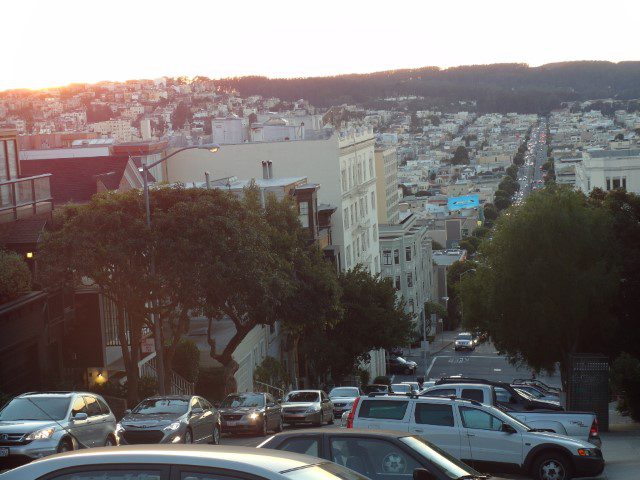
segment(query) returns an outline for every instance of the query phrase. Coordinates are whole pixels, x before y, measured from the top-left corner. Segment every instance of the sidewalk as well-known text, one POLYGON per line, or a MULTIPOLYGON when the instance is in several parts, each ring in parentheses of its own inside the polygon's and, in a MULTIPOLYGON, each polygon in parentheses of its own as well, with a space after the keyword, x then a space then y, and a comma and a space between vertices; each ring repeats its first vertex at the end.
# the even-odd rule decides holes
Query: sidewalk
POLYGON ((628 417, 624 417, 618 413, 615 407, 616 403, 614 402, 610 404, 609 414, 610 416, 610 427, 608 432, 601 432, 602 444, 602 449, 606 464, 605 470, 599 478, 605 480, 623 480, 640 478, 640 424, 635 422, 628 417))

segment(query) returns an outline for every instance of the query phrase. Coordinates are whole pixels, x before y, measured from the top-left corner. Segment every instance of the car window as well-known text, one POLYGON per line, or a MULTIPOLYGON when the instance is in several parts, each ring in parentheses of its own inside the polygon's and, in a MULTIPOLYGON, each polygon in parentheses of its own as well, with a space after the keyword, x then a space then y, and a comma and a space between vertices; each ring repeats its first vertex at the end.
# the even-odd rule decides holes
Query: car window
POLYGON ((292 452, 309 455, 317 457, 319 453, 319 439, 316 435, 312 437, 308 436, 303 437, 298 437, 285 440, 277 449, 292 452))
POLYGON ((421 424, 425 424, 439 426, 444 426, 453 427, 454 423, 453 410, 452 405, 440 404, 416 403, 415 416, 416 423, 421 424))
POLYGON ((507 404, 512 403, 512 399, 513 399, 512 395, 505 389, 501 387, 495 387, 494 389, 497 402, 507 404))
POLYGON ((106 402, 100 398, 97 398, 97 400, 101 408, 103 414, 111 414, 111 412, 110 408, 106 402))
POLYGON ((319 464, 309 465, 282 472, 285 476, 292 480, 367 480, 367 478, 356 472, 331 462, 325 462, 319 464))
POLYGON ((468 389, 462 389, 461 395, 461 399, 462 398, 479 401, 479 402, 483 402, 484 400, 484 395, 482 390, 478 389, 470 388, 466 388, 468 389))
POLYGON ((424 393, 424 395, 429 396, 439 396, 446 397, 455 396, 456 394, 456 390, 454 389, 436 389, 424 393))
POLYGON ((204 410, 208 410, 212 408, 212 405, 206 400, 202 398, 199 399, 201 405, 204 410))
POLYGON ((291 392, 286 396, 285 401, 293 403, 300 402, 304 403, 313 402, 319 402, 320 400, 318 392, 308 391, 298 391, 296 392, 291 392))
POLYGON ((41 420, 60 420, 65 418, 68 411, 70 398, 40 397, 23 397, 15 398, 8 403, 4 407, 0 412, 0 421, 11 421, 28 419, 41 420))
POLYGON ((98 479, 103 480, 160 480, 165 478, 160 470, 128 468, 114 469, 108 465, 103 468, 97 467, 80 471, 67 472, 59 475, 48 476, 47 478, 51 480, 94 480, 98 479))
POLYGON ((330 450, 331 460, 338 464, 351 469, 374 480, 380 480, 404 478, 412 478, 413 470, 421 466, 417 461, 392 442, 385 440, 368 438, 348 437, 332 437, 330 441, 330 450))
POLYGON ((464 427, 472 429, 476 429, 497 431, 501 430, 503 422, 496 417, 488 413, 478 409, 467 407, 459 407, 464 427))
POLYGON ((191 400, 190 405, 191 409, 202 408, 202 407, 197 397, 195 397, 191 400))
POLYGON ((175 414, 182 415, 187 412, 189 403, 185 400, 181 398, 152 398, 144 400, 133 409, 132 413, 141 415, 164 414, 175 414))
POLYGON ((86 405, 82 397, 79 396, 74 399, 72 406, 72 416, 74 416, 78 413, 86 413, 88 414, 86 405))
POLYGON ((86 402, 88 416, 97 416, 102 415, 102 412, 100 407, 95 397, 89 396, 84 396, 85 404, 86 402))
POLYGON ((358 415, 361 418, 386 419, 400 420, 403 419, 408 406, 408 401, 375 400, 374 400, 363 400, 358 415))

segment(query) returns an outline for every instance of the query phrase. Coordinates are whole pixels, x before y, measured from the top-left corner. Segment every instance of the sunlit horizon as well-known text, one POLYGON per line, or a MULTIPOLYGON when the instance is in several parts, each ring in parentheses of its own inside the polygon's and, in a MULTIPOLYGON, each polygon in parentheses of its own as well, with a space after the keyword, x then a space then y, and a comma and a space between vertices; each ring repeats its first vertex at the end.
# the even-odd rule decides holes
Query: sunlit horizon
POLYGON ((455 4, 396 0, 391 4, 377 2, 325 0, 322 4, 301 4, 292 0, 257 1, 247 0, 240 12, 234 2, 187 0, 177 3, 166 0, 113 1, 106 4, 91 4, 78 0, 23 0, 2 5, 6 20, 3 25, 4 38, 12 38, 13 46, 4 53, 0 90, 57 88, 76 83, 123 82, 129 80, 200 75, 216 79, 254 75, 276 78, 318 77, 437 66, 441 68, 502 63, 524 63, 534 67, 550 63, 585 60, 618 62, 640 60, 634 28, 620 25, 621 11, 628 19, 640 14, 640 5, 634 0, 612 0, 605 9, 575 0, 562 1, 540 0, 525 10, 507 0, 463 1, 455 4))

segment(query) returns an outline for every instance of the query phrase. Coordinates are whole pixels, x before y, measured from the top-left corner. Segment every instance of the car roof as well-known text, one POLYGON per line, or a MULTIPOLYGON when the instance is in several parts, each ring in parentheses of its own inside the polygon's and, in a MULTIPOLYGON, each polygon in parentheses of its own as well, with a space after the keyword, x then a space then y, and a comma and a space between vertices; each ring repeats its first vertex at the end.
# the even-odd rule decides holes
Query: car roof
POLYGON ((29 392, 18 395, 16 398, 21 398, 28 397, 32 398, 43 397, 54 397, 67 398, 77 394, 86 395, 91 395, 95 396, 95 393, 80 391, 43 391, 39 392, 29 392))
POLYGON ((94 448, 75 451, 43 458, 8 472, 7 480, 11 479, 32 478, 54 471, 71 467, 84 466, 99 464, 139 464, 144 463, 168 465, 181 464, 187 465, 228 469, 262 476, 326 462, 317 458, 301 454, 249 447, 201 445, 138 445, 94 448))
POLYGON ((321 390, 306 389, 303 389, 299 390, 293 390, 287 393, 300 393, 309 392, 316 393, 320 393, 323 391, 321 390))
POLYGON ((143 400, 158 399, 166 399, 185 400, 189 400, 195 396, 197 395, 155 395, 146 398, 143 400))

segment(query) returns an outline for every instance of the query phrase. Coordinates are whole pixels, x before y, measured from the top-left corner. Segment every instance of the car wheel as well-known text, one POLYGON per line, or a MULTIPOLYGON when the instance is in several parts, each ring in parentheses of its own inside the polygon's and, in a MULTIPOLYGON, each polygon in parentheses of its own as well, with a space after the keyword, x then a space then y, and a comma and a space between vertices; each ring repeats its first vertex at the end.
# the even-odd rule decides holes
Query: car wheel
POLYGON ((187 429, 184 436, 184 442, 185 444, 189 444, 193 443, 193 435, 190 429, 187 429))
POLYGON ((560 454, 551 451, 550 453, 541 455, 534 463, 532 475, 537 480, 570 480, 572 477, 571 464, 565 457, 560 454))
POLYGON ((282 417, 280 417, 277 425, 275 431, 277 433, 279 433, 283 431, 283 422, 282 417))
POLYGON ((214 445, 219 445, 220 443, 220 438, 221 432, 220 427, 216 424, 213 429, 211 443, 214 445))
POLYGON ((108 447, 111 446, 116 446, 117 444, 114 438, 111 435, 107 437, 107 438, 105 441, 104 446, 108 447))
POLYGON ((61 440, 57 448, 57 452, 60 453, 66 452, 75 450, 74 449, 71 440, 67 439, 62 439, 64 440, 61 440))

